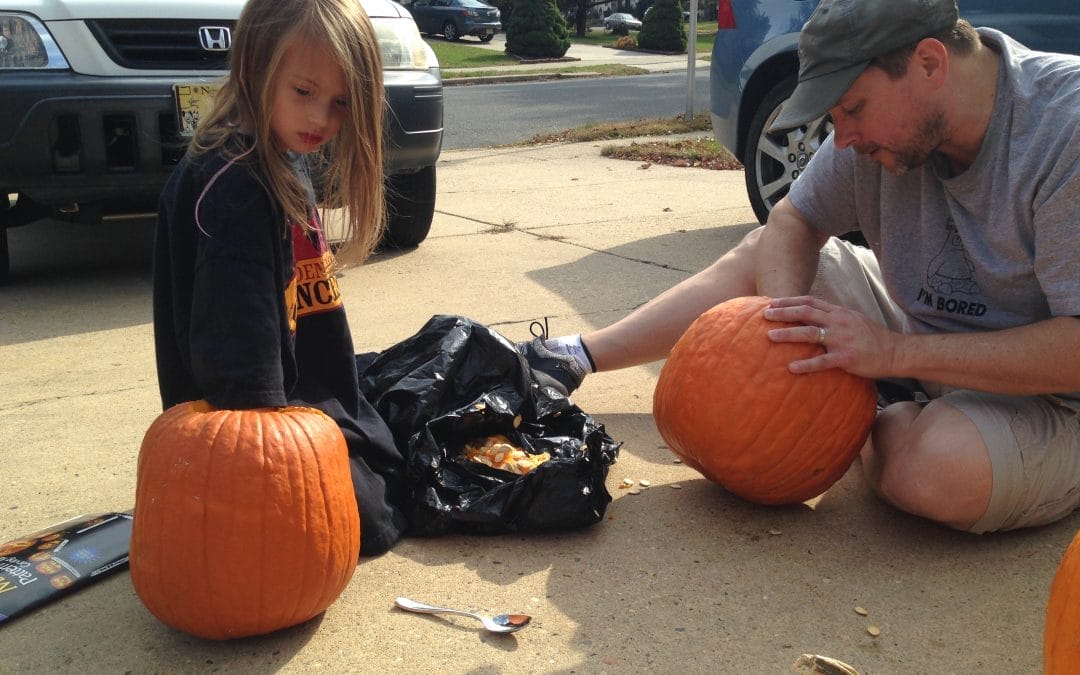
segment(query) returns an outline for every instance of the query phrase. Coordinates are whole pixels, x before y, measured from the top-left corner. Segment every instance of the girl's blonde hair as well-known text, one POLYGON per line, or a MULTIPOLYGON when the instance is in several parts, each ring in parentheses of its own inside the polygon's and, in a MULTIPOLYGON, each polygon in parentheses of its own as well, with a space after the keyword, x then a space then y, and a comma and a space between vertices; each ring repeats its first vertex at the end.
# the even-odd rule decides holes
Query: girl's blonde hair
POLYGON ((188 151, 198 154, 214 150, 239 161, 241 154, 233 137, 240 133, 254 135, 253 160, 263 169, 271 194, 279 201, 288 219, 308 226, 310 206, 308 192, 291 167, 290 161, 272 140, 271 121, 274 87, 286 49, 298 38, 322 45, 338 58, 347 84, 348 111, 338 136, 309 157, 318 184, 323 186, 322 213, 325 224, 329 207, 340 209, 344 243, 337 257, 343 262, 361 262, 372 252, 382 236, 386 218, 383 185, 383 133, 384 97, 381 54, 376 33, 358 0, 248 0, 236 25, 230 56, 230 72, 215 99, 211 113, 199 125, 188 151))

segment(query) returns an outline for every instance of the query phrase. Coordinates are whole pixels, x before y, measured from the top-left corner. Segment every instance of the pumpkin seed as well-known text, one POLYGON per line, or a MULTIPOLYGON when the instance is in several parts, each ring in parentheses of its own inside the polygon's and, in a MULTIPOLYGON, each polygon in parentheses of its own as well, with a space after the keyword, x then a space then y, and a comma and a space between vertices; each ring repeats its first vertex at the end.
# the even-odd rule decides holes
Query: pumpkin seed
POLYGON ((633 479, 628 478, 624 478, 622 481, 622 485, 628 487, 632 486, 634 483, 633 479))
POLYGON ((673 483, 669 486, 673 489, 680 489, 682 488, 681 484, 677 483, 673 483))
POLYGON ((832 658, 814 654, 802 654, 793 665, 793 669, 798 672, 829 675, 859 675, 858 671, 853 667, 841 661, 832 658))
POLYGON ((643 487, 648 487, 652 484, 651 483, 648 479, 643 479, 638 481, 639 485, 643 487))
POLYGON ((868 610, 860 606, 856 606, 854 609, 855 613, 861 616, 867 616, 868 614, 868 610))
POLYGON ((867 627, 867 631, 871 636, 875 637, 879 636, 881 632, 879 627, 872 624, 867 627))

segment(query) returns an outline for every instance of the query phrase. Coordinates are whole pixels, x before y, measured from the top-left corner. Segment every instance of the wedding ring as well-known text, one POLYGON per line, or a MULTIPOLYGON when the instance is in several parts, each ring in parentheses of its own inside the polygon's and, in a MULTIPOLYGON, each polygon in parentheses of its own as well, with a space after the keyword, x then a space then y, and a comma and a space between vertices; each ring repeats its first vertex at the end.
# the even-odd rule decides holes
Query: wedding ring
POLYGON ((818 330, 817 344, 824 345, 827 333, 827 330, 823 327, 819 327, 818 330))

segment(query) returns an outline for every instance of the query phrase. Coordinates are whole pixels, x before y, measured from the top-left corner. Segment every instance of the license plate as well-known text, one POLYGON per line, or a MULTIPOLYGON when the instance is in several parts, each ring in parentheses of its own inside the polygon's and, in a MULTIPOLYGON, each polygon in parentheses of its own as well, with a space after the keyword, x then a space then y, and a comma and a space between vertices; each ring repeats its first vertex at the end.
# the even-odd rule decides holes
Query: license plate
POLYGON ((192 137, 201 119, 208 115, 216 93, 221 88, 221 84, 191 83, 178 83, 173 85, 173 90, 178 132, 181 137, 192 137))
POLYGON ((485 29, 484 32, 485 35, 492 35, 494 34, 494 30, 492 29, 485 29))

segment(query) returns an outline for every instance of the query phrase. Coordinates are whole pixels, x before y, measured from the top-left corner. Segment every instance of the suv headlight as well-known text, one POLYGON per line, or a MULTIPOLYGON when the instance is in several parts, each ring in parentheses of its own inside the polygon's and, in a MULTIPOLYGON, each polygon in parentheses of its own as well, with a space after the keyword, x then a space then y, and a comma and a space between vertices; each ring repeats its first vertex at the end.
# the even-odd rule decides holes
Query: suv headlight
POLYGON ((15 69, 68 69, 69 65, 47 29, 39 20, 31 16, 20 14, 0 14, 0 70, 15 69))
POLYGON ((372 19, 380 45, 384 68, 388 70, 426 70, 439 67, 434 53, 422 38, 414 21, 406 19, 372 19))

